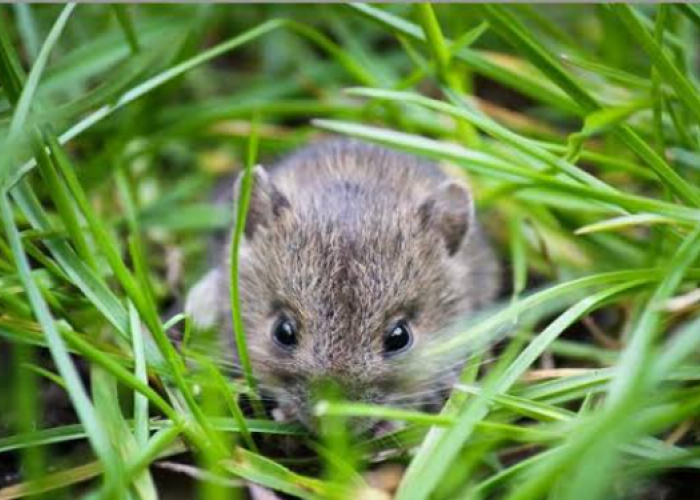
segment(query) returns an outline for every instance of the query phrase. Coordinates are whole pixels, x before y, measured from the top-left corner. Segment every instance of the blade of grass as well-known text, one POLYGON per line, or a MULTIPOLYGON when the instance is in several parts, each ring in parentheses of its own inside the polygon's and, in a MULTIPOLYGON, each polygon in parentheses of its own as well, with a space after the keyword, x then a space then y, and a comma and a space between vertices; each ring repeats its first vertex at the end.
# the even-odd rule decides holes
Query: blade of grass
POLYGON ((693 223, 698 220, 699 214, 697 210, 654 199, 619 193, 614 193, 558 180, 528 168, 524 168, 482 152, 465 149, 452 143, 435 141, 418 135, 410 134, 353 123, 331 120, 314 120, 313 124, 317 127, 343 134, 354 136, 421 155, 458 162, 463 167, 482 174, 522 182, 526 185, 537 186, 538 190, 550 189, 578 195, 581 197, 616 204, 629 211, 656 212, 660 215, 665 215, 693 223))
MULTIPOLYGON (((453 70, 451 63, 452 50, 448 46, 434 11, 429 3, 420 3, 415 6, 416 16, 422 28, 427 44, 428 48, 431 52, 436 63, 438 77, 447 87, 456 92, 464 93, 466 89, 463 80, 457 72, 453 70)), ((458 134, 462 139, 465 144, 474 145, 478 138, 474 129, 469 123, 462 120, 457 121, 458 134)))
MULTIPOLYGON (((38 481, 20 483, 0 490, 0 500, 11 500, 28 496, 51 492, 69 486, 90 480, 102 474, 104 466, 101 462, 95 461, 74 468, 53 473, 38 481)), ((157 458, 184 452, 185 448, 177 443, 173 444, 180 432, 179 427, 169 427, 155 434, 148 445, 134 461, 129 465, 125 479, 127 481, 141 473, 157 458)), ((96 498, 104 498, 99 491, 96 498)), ((90 494, 91 499, 97 494, 90 494)))
MULTIPOLYGON (((247 386, 255 393, 257 389, 257 384, 253 371, 248 351, 240 302, 240 284, 239 280, 240 254, 248 211, 253 185, 253 178, 252 169, 257 157, 258 147, 257 125, 259 118, 255 116, 252 132, 249 139, 245 169, 240 184, 240 189, 235 198, 236 210, 236 220, 234 230, 231 236, 230 249, 230 288, 232 321, 234 338, 238 356, 247 386)), ((253 401, 255 411, 257 416, 264 415, 264 409, 255 395, 253 401)))
MULTIPOLYGON (((167 365, 173 378, 173 382, 184 399, 188 409, 201 429, 216 444, 215 438, 208 425, 205 417, 198 405, 184 375, 186 367, 168 338, 159 319, 153 298, 148 292, 151 286, 142 286, 129 271, 123 262, 111 235, 93 209, 78 180, 73 167, 55 138, 49 137, 48 146, 57 162, 61 174, 75 200, 87 222, 96 243, 105 256, 113 271, 149 329, 162 358, 167 365)), ((131 257, 139 257, 138 252, 131 257)), ((145 264, 140 267, 145 268, 145 264)))
POLYGON ((493 395, 506 392, 522 375, 525 371, 566 328, 585 314, 598 307, 610 298, 639 284, 639 280, 616 285, 581 300, 562 314, 535 338, 498 379, 492 381, 492 385, 486 387, 484 396, 463 407, 457 418, 456 424, 419 449, 418 453, 411 462, 402 480, 396 496, 397 500, 423 500, 429 498, 442 479, 461 449, 466 443, 477 423, 483 420, 489 411, 488 399, 493 395))
POLYGON ((132 53, 137 54, 140 50, 140 46, 132 20, 126 5, 119 4, 112 6, 116 17, 124 33, 126 39, 131 49, 132 53))
POLYGON ((700 11, 696 5, 690 4, 680 3, 673 6, 678 9, 692 21, 696 28, 700 29, 700 11))
MULTIPOLYGON (((521 74, 487 57, 477 50, 464 49, 453 54, 455 59, 463 62, 469 68, 475 72, 509 87, 515 88, 524 94, 534 99, 551 105, 560 110, 573 114, 577 114, 581 111, 574 102, 556 89, 526 74, 521 74)), ((367 4, 351 3, 346 6, 366 18, 410 40, 423 44, 427 43, 420 27, 388 12, 367 4)), ((452 40, 446 40, 447 43, 452 44, 452 40)))
POLYGON ((88 437, 95 452, 104 464, 108 473, 108 482, 115 484, 121 468, 118 462, 118 458, 112 453, 106 433, 98 418, 86 392, 76 368, 71 359, 62 338, 56 329, 52 315, 37 286, 31 274, 31 270, 22 246, 21 240, 15 224, 11 206, 6 193, 0 192, 0 214, 4 223, 6 234, 14 255, 19 275, 35 314, 42 327, 54 361, 61 376, 65 381, 69 396, 77 413, 87 432, 88 437))
MULTIPOLYGON (((76 6, 74 3, 69 3, 62 10, 43 44, 36 61, 33 65, 31 70, 22 90, 20 97, 16 104, 12 122, 9 130, 10 141, 18 134, 26 121, 28 115, 33 101, 36 90, 45 68, 52 50, 62 33, 64 28, 76 6)), ((0 170, 0 184, 5 173, 0 170)))
POLYGON ((512 298, 515 302, 525 289, 527 284, 528 271, 526 247, 524 239, 524 222, 522 218, 516 216, 511 219, 509 226, 510 253, 513 272, 513 293, 512 298))
POLYGON ((36 21, 32 8, 29 4, 15 4, 14 7, 16 14, 18 30, 21 35, 23 43, 31 60, 35 60, 39 52, 41 44, 36 21))
MULTIPOLYGON (((148 385, 147 365, 145 355, 145 346, 141 327, 137 311, 132 304, 129 304, 129 313, 132 343, 132 348, 134 355, 134 375, 144 386, 148 385)), ((139 447, 145 447, 149 438, 149 415, 148 398, 140 393, 134 392, 134 409, 135 435, 136 442, 139 447)))
MULTIPOLYGON (((112 103, 103 106, 92 113, 73 126, 60 136, 60 143, 65 143, 79 135, 119 109, 196 67, 201 65, 227 52, 235 49, 263 35, 279 28, 284 24, 283 20, 275 19, 262 24, 250 30, 164 71, 152 77, 124 93, 112 103)), ((15 171, 9 178, 5 179, 5 186, 10 187, 15 184, 35 166, 35 162, 32 160, 15 171)), ((4 186, 1 181, 0 186, 4 186)))
POLYGON ((246 422, 244 416, 237 399, 238 393, 235 398, 231 393, 231 389, 219 370, 211 363, 208 367, 214 380, 215 384, 225 401, 230 413, 239 427, 242 438, 248 448, 255 453, 259 453, 258 449, 246 422))
POLYGON ((650 85, 648 79, 640 77, 616 67, 609 66, 601 63, 582 58, 578 56, 570 54, 563 54, 560 57, 564 63, 592 72, 605 77, 613 81, 618 82, 627 87, 637 87, 641 89, 649 89, 650 85))
POLYGON ((610 387, 610 404, 615 405, 618 400, 636 397, 641 390, 638 386, 644 387, 650 374, 646 370, 658 332, 663 312, 658 305, 665 303, 680 285, 687 271, 700 254, 700 225, 692 232, 683 242, 668 265, 667 273, 655 291, 637 324, 628 346, 623 353, 619 363, 619 371, 610 387))
POLYGON ((695 115, 696 122, 700 120, 700 93, 697 86, 692 83, 672 61, 642 23, 638 13, 630 5, 616 5, 606 7, 612 10, 631 35, 648 54, 658 71, 658 75, 670 86, 675 90, 677 96, 695 115))
MULTIPOLYGON (((636 410, 658 381, 651 377, 658 373, 647 369, 661 318, 661 311, 657 305, 667 299, 679 285, 688 268, 700 253, 700 225, 694 232, 688 236, 668 266, 668 272, 658 286, 636 324, 630 343, 624 351, 615 377, 610 385, 605 411, 594 416, 590 422, 580 427, 580 432, 572 434, 570 441, 542 463, 541 470, 508 496, 508 500, 522 500, 538 498, 553 481, 577 463, 580 471, 597 471, 597 468, 584 469, 580 462, 583 456, 585 461, 600 459, 600 452, 605 451, 608 458, 605 465, 612 466, 617 444, 627 442, 639 431, 638 426, 632 426, 627 416, 636 410)), ((591 486, 602 481, 610 481, 610 469, 601 477, 591 477, 590 473, 579 475, 579 481, 587 480, 591 486)))
MULTIPOLYGON (((119 401, 116 382, 112 376, 96 365, 91 365, 90 370, 90 379, 92 390, 92 396, 96 410, 108 433, 112 448, 125 464, 129 462, 139 448, 133 435, 123 416, 119 401)), ((147 470, 133 478, 133 487, 140 500, 154 500, 157 494, 151 473, 147 470)), ((124 477, 126 471, 122 470, 122 483, 114 486, 114 495, 124 495, 129 488, 130 480, 124 477)), ((111 492, 103 490, 101 495, 108 497, 111 492)))
MULTIPOLYGON (((93 112, 59 136, 59 143, 63 144, 75 138, 121 108, 198 66, 278 29, 287 28, 298 33, 314 42, 338 60, 348 72, 354 76, 357 81, 367 85, 371 85, 376 83, 372 75, 350 58, 328 38, 319 31, 299 23, 285 19, 272 19, 233 38, 176 65, 152 77, 124 93, 112 102, 101 107, 93 112)), ((31 160, 10 174, 7 179, 0 175, 0 189, 4 184, 8 188, 13 186, 36 165, 35 160, 31 160)))
POLYGON ((481 8, 494 29, 512 45, 529 59, 536 62, 539 69, 552 81, 561 87, 579 107, 582 112, 592 111, 598 108, 598 104, 581 85, 564 70, 556 59, 536 41, 524 25, 501 5, 491 5, 483 4, 481 8))
MULTIPOLYGON (((652 85, 651 93, 653 100, 652 108, 653 112, 654 136, 657 150, 662 157, 666 157, 666 143, 663 120, 663 111, 665 99, 661 89, 661 78, 656 67, 652 67, 651 73, 652 85)), ((655 23, 654 34, 657 43, 662 43, 663 37, 669 17, 669 7, 662 5, 658 9, 655 23)))
MULTIPOLYGON (((49 239, 44 242, 58 264, 76 287, 91 301, 110 323, 125 339, 129 338, 128 316, 127 312, 115 295, 95 273, 77 256, 66 242, 56 239, 49 239)), ((37 199, 35 193, 28 184, 21 183, 12 190, 12 195, 17 204, 33 226, 45 231, 50 231, 52 225, 37 199)))
POLYGON ((397 92, 389 90, 355 88, 347 91, 350 95, 354 95, 401 102, 407 102, 415 104, 465 120, 473 124, 490 135, 528 154, 552 167, 564 172, 583 183, 605 190, 614 191, 613 188, 577 167, 556 157, 545 150, 536 146, 530 141, 508 130, 473 107, 468 107, 462 98, 451 92, 447 92, 450 97, 460 103, 459 105, 452 105, 407 92, 397 92))
POLYGON ((622 229, 626 229, 641 225, 646 226, 656 224, 673 224, 677 223, 674 219, 654 214, 642 214, 623 216, 598 222, 584 226, 576 230, 576 234, 588 234, 596 232, 617 230, 622 229))
POLYGON ((75 347, 76 351, 87 360, 99 366, 119 380, 123 384, 135 391, 143 395, 170 419, 181 425, 184 423, 181 416, 155 391, 116 361, 106 355, 99 349, 93 346, 74 332, 65 329, 61 332, 68 342, 75 347))
POLYGON ((657 363, 657 373, 654 377, 661 381, 665 375, 673 371, 674 368, 681 365, 685 359, 694 353, 697 345, 700 344, 700 318, 690 322, 683 327, 667 341, 666 346, 660 354, 657 363))
MULTIPOLYGON (((582 86, 567 73, 559 62, 552 56, 550 51, 531 35, 527 31, 503 6, 495 5, 482 5, 481 8, 498 33, 516 49, 532 60, 533 64, 571 97, 578 105, 582 114, 589 114, 600 110, 601 106, 582 86)), ((616 135, 633 151, 655 171, 661 181, 677 194, 685 203, 696 206, 700 206, 700 194, 678 174, 650 147, 628 126, 621 126, 616 129, 616 135)))
MULTIPOLYGON (((59 15, 44 43, 24 85, 18 97, 8 135, 4 145, 8 149, 17 141, 26 124, 30 109, 33 102, 37 87, 44 71, 50 55, 76 5, 69 2, 64 8, 59 15)), ((8 162, 9 158, 6 152, 4 161, 0 162, 0 190, 4 186, 11 166, 8 162)), ((2 85, 8 87, 10 67, 3 71, 5 77, 2 85)), ((10 58, 9 53, 4 58, 10 58)))
MULTIPOLYGON (((504 408, 510 410, 519 415, 542 421, 549 422, 553 421, 558 422, 570 420, 575 417, 575 413, 555 406, 511 395, 504 394, 492 395, 492 401, 504 408)), ((483 393, 482 388, 467 386, 460 384, 454 388, 460 391, 473 395, 479 395, 483 393)))
MULTIPOLYGON (((0 439, 0 454, 35 446, 41 446, 84 439, 87 437, 84 427, 78 423, 57 427, 33 431, 21 434, 17 434, 0 439)), ((307 436, 306 432, 293 425, 280 423, 268 420, 246 420, 246 426, 251 432, 260 434, 286 436, 307 436)), ((171 420, 150 420, 149 425, 149 431, 178 430, 178 434, 182 433, 182 428, 171 420)), ((212 419, 212 423, 216 429, 229 432, 240 432, 241 428, 236 419, 212 419)), ((152 436, 149 441, 149 446, 156 437, 152 436)), ((136 430, 135 422, 130 424, 136 430)))
MULTIPOLYGON (((8 407, 13 407, 17 415, 16 421, 11 431, 21 433, 31 432, 40 414, 43 410, 42 405, 36 396, 39 386, 37 373, 41 373, 32 369, 37 358, 36 351, 31 345, 17 344, 13 346, 13 355, 11 359, 12 371, 7 374, 14 382, 11 391, 3 391, 8 401, 8 407)), ((26 479, 33 480, 38 478, 45 474, 47 459, 43 450, 25 449, 19 455, 26 479)), ((47 371, 58 382, 60 387, 63 382, 60 378, 47 371)), ((0 413, 5 413, 2 409, 0 413)))
POLYGON ((450 426, 455 422, 454 418, 443 415, 435 415, 422 412, 384 406, 356 403, 321 400, 314 408, 314 414, 319 417, 324 416, 359 417, 366 417, 383 419, 388 420, 397 420, 425 425, 450 426))
MULTIPOLYGON (((69 276, 73 279, 74 283, 85 292, 87 296, 94 298, 95 302, 105 315, 116 326, 119 331, 126 332, 128 328, 126 314, 122 307, 109 291, 71 251, 64 242, 56 240, 49 240, 47 244, 69 276)), ((33 93, 36 89, 36 84, 31 88, 22 89, 23 71, 17 60, 16 54, 6 35, 7 31, 2 24, 2 17, 0 17, 0 70, 0 77, 11 101, 17 104, 22 98, 23 92, 33 93)), ((50 231, 51 226, 32 190, 27 185, 22 185, 14 190, 13 195, 25 214, 30 218, 33 225, 46 231, 50 231)), ((13 118, 19 129, 26 116, 15 114, 13 118)), ((0 164, 9 159, 6 155, 0 159, 0 164)), ((0 183, 0 191, 4 190, 0 183)), ((38 69, 35 73, 38 79, 38 69)), ((0 172, 4 168, 0 165, 0 172)), ((48 59, 48 54, 43 59, 48 59)))
POLYGON ((33 149, 37 152, 37 156, 41 158, 38 162, 40 172, 58 210, 61 219, 75 247, 77 253, 90 269, 94 270, 98 269, 94 256, 94 251, 88 242, 80 220, 80 216, 64 184, 57 173, 53 160, 48 155, 38 140, 33 149))
POLYGON ((352 493, 334 484, 295 473, 274 461, 259 455, 251 453, 239 447, 233 459, 225 461, 224 466, 233 473, 248 480, 288 494, 304 499, 320 500, 322 498, 349 498, 352 493))
MULTIPOLYGON (((11 203, 6 192, 0 188, 0 213, 6 235, 11 248, 19 276, 35 315, 41 326, 55 364, 66 385, 67 391, 77 413, 86 430, 93 449, 103 462, 107 471, 106 486, 113 496, 121 474, 121 460, 111 451, 106 432, 88 397, 77 370, 57 329, 51 312, 34 278, 15 222, 11 203)), ((16 107, 11 126, 9 142, 14 140, 26 121, 31 102, 51 51, 61 34, 76 4, 69 4, 63 10, 54 24, 41 49, 36 62, 33 66, 26 84, 16 97, 16 107)), ((9 63, 0 68, 4 87, 20 81, 18 66, 9 63)), ((13 61, 12 52, 4 42, 0 50, 3 54, 3 62, 13 61)), ((7 172, 7 167, 0 168, 0 180, 7 172)))

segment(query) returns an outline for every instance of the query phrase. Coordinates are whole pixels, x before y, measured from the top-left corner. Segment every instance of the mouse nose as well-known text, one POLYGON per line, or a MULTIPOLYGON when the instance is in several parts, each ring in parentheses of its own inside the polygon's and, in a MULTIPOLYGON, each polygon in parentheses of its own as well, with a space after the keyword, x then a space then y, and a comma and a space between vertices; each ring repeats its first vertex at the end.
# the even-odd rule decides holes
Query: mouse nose
POLYGON ((353 401, 373 401, 375 391, 366 380, 351 373, 326 372, 311 379, 310 383, 310 387, 315 399, 329 399, 353 401))
POLYGON ((306 376, 309 386, 321 392, 328 391, 337 397, 352 401, 358 401, 367 400, 366 394, 373 386, 372 368, 368 362, 369 356, 359 352, 357 346, 344 345, 341 350, 336 344, 334 348, 320 349, 315 350, 312 363, 307 365, 306 376))

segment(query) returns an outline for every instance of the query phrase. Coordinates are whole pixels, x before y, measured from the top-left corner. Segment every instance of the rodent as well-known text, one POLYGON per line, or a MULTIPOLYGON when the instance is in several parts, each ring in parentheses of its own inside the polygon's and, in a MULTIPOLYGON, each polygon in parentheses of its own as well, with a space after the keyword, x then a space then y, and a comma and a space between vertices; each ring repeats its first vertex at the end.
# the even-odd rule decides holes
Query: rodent
MULTIPOLYGON (((475 216, 471 191, 465 183, 447 176, 433 162, 354 140, 334 139, 304 147, 268 170, 256 166, 240 257, 241 310, 254 374, 275 398, 284 413, 314 427, 312 389, 318 381, 333 380, 350 400, 426 408, 435 404, 460 371, 461 363, 424 360, 420 354, 431 343, 440 342, 452 323, 493 302, 499 288, 499 268, 497 259, 475 216)), ((228 249, 209 273, 190 292, 186 308, 200 326, 219 325, 231 351, 236 352, 231 325, 228 249)), ((240 190, 240 178, 233 191, 240 190)))

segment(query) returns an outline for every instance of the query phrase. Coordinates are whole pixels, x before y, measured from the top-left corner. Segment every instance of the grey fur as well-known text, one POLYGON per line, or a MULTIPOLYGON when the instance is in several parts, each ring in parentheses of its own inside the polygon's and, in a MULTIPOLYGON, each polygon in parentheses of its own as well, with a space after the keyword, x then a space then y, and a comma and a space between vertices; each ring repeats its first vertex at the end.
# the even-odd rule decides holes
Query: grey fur
MULTIPOLYGON (((455 321, 492 302, 498 290, 498 264, 474 216, 469 188, 449 178, 430 162, 375 146, 349 140, 335 140, 304 148, 267 172, 257 169, 241 258, 241 305, 249 348, 256 376, 274 392, 283 409, 310 423, 310 388, 316 380, 331 379, 339 384, 350 398, 379 403, 415 393, 415 397, 401 401, 421 406, 434 400, 438 391, 451 383, 459 367, 458 363, 446 378, 444 363, 421 361, 420 354, 429 343, 438 341, 455 321), (382 339, 388 328, 399 318, 407 318, 415 338, 411 351, 391 358, 382 354, 382 339), (299 345, 292 353, 274 344, 270 332, 281 311, 294 318, 299 328, 299 345)), ((208 275, 206 286, 199 286, 199 298, 188 300, 188 309, 196 315, 205 303, 215 308, 226 339, 233 339, 229 307, 228 258, 222 258, 219 267, 208 275)))

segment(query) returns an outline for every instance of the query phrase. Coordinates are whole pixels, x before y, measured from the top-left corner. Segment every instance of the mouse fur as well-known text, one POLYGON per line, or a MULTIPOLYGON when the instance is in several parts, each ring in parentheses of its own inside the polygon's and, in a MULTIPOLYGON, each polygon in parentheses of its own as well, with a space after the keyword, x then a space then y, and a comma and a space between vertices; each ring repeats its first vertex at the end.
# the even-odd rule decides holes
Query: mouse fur
MULTIPOLYGON (((430 345, 444 341, 454 323, 493 302, 499 288, 499 266, 494 253, 475 216, 471 191, 466 184, 443 173, 434 163, 386 148, 352 140, 331 140, 304 147, 268 170, 256 166, 240 256, 241 310, 253 369, 262 386, 273 395, 285 413, 313 426, 313 389, 318 381, 332 380, 350 400, 425 408, 439 402, 463 365, 457 360, 431 360, 422 355, 430 345), (407 323, 413 340, 409 350, 389 356, 383 347, 387 333, 398 320, 407 323), (271 333, 282 316, 294 320, 297 345, 290 349, 275 342, 271 333)), ((198 326, 219 328, 227 351, 235 352, 231 320, 229 286, 230 264, 226 247, 214 268, 190 291, 186 308, 198 326)), ((233 190, 236 198, 242 182, 238 179, 233 190)))

